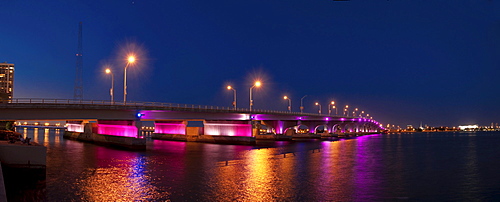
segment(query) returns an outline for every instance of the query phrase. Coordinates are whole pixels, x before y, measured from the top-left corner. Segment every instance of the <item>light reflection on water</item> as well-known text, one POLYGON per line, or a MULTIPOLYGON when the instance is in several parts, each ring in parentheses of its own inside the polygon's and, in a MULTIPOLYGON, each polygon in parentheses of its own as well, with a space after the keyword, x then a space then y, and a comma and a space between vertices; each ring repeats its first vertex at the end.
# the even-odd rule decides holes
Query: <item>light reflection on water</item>
POLYGON ((209 201, 386 201, 406 199, 415 200, 498 200, 500 195, 500 183, 496 180, 499 176, 500 163, 497 161, 500 151, 496 145, 500 142, 500 132, 493 135, 478 133, 473 135, 452 133, 372 135, 337 141, 264 142, 254 146, 219 145, 188 142, 148 141, 148 150, 142 152, 126 151, 63 139, 61 131, 38 129, 20 129, 28 136, 47 147, 47 164, 46 197, 48 201, 190 201, 198 200, 209 201))

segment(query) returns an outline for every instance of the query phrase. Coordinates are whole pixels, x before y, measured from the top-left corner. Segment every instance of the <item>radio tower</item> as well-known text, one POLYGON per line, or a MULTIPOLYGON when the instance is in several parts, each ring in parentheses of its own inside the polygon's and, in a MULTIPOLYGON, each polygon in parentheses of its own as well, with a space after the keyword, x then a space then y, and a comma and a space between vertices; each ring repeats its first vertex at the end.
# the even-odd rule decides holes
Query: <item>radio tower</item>
POLYGON ((79 22, 78 42, 78 47, 76 55, 76 73, 74 89, 74 99, 77 100, 82 100, 83 98, 83 84, 82 79, 83 67, 82 48, 82 22, 79 22))

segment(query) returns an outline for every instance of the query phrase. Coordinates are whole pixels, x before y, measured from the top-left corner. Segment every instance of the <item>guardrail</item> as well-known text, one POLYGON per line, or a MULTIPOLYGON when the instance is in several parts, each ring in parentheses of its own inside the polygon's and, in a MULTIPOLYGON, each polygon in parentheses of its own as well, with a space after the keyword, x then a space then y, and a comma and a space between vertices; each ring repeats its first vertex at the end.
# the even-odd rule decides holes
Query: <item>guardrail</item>
POLYGON ((52 106, 56 105, 60 106, 77 105, 102 106, 106 106, 115 108, 146 107, 150 108, 167 109, 201 110, 206 110, 222 112, 254 113, 279 114, 289 115, 310 116, 336 117, 341 118, 360 118, 358 117, 350 117, 334 115, 293 112, 286 111, 250 109, 244 108, 225 107, 205 105, 186 104, 172 103, 150 102, 138 102, 134 101, 126 102, 115 102, 100 100, 86 100, 64 99, 31 98, 14 98, 7 101, 0 101, 0 108, 3 106, 7 107, 11 104, 47 104, 47 106, 52 106))

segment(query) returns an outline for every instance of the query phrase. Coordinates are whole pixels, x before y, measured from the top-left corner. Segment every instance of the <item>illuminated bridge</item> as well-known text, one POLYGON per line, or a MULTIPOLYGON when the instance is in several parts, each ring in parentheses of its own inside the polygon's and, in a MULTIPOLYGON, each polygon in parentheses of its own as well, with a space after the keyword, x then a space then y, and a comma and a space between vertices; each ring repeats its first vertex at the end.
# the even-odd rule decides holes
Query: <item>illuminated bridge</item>
POLYGON ((379 123, 374 120, 356 117, 330 116, 317 114, 279 111, 239 109, 225 107, 149 102, 116 102, 112 103, 108 101, 87 101, 60 99, 13 99, 7 103, 0 103, 0 120, 8 121, 25 120, 63 120, 67 122, 67 131, 83 133, 84 132, 116 136, 136 137, 140 134, 143 121, 155 121, 155 134, 169 136, 173 139, 185 137, 184 140, 189 141, 189 136, 213 136, 254 137, 262 133, 280 135, 293 135, 308 129, 309 133, 324 134, 369 133, 379 132, 382 128, 379 123))

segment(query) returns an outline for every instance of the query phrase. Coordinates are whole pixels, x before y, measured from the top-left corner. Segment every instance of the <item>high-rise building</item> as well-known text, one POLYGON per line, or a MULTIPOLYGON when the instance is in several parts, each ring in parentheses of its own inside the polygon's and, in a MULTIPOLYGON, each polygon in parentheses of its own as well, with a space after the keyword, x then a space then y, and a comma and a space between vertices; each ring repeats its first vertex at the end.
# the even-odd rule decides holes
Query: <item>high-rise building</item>
POLYGON ((0 63, 0 102, 7 102, 11 100, 13 96, 14 73, 14 64, 10 64, 6 62, 2 63, 0 63))

